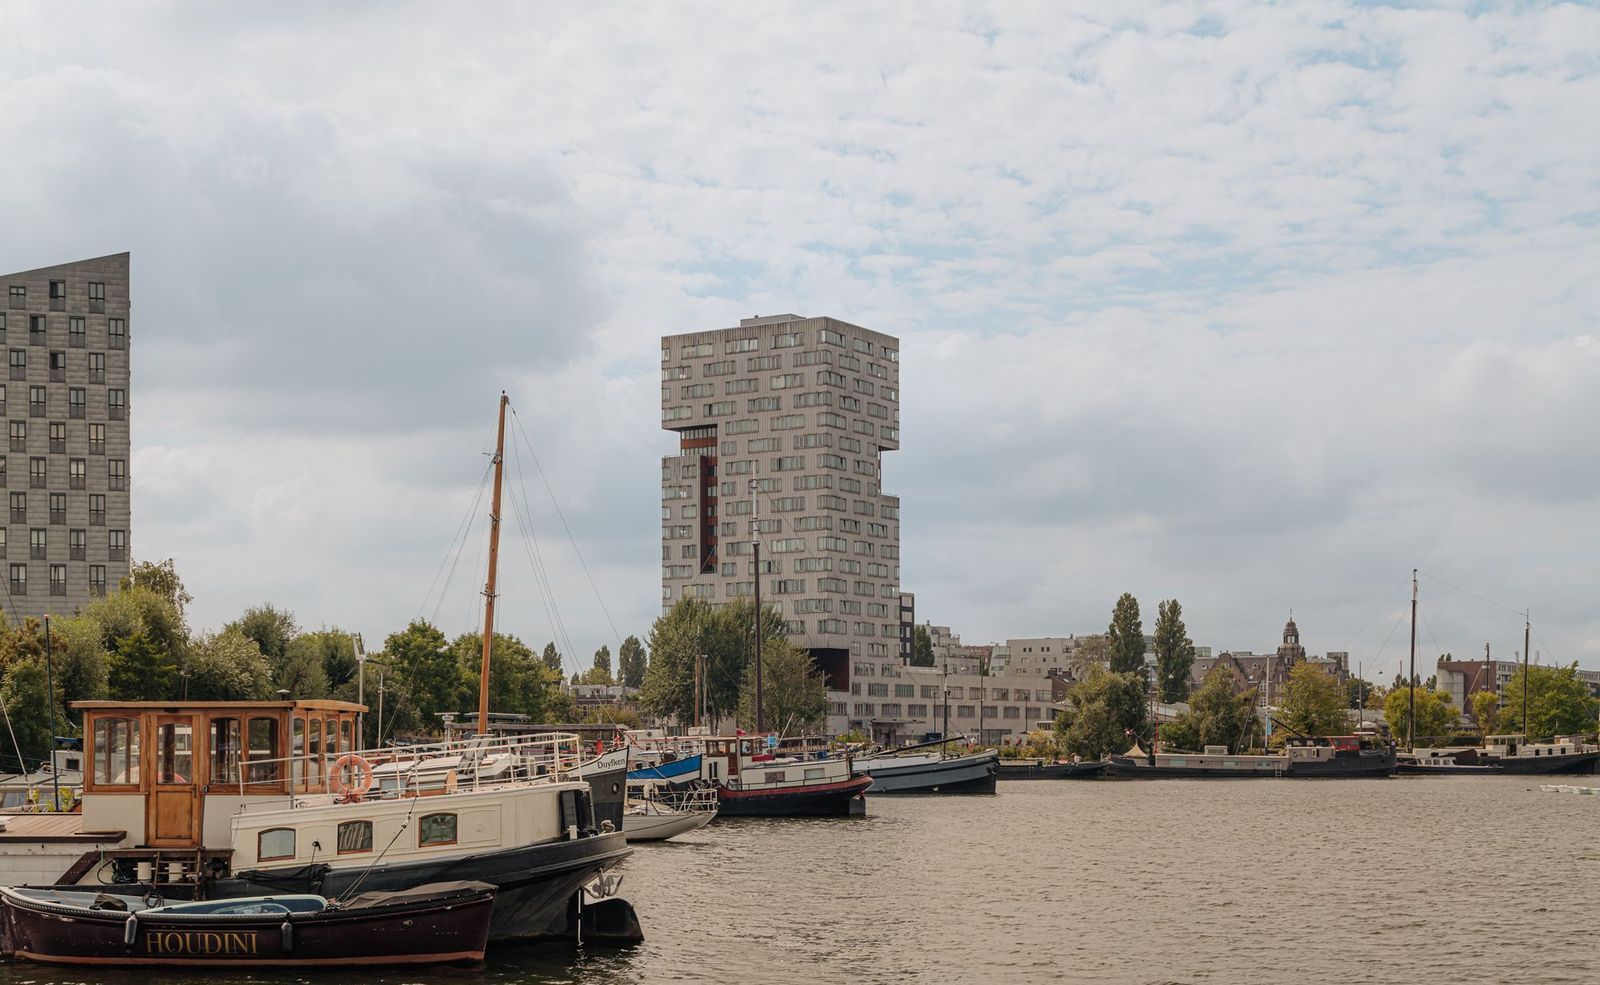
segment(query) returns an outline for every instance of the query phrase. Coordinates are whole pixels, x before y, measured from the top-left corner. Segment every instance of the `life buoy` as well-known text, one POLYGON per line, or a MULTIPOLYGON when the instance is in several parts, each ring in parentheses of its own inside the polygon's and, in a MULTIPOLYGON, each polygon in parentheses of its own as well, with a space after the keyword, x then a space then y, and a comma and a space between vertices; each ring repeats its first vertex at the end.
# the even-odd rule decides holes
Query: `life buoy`
POLYGON ((352 752, 345 754, 335 761, 329 778, 331 787, 335 794, 354 799, 364 796, 372 787, 375 781, 375 772, 371 763, 361 755, 352 752), (353 784, 345 782, 345 773, 347 769, 353 769, 358 776, 353 784))

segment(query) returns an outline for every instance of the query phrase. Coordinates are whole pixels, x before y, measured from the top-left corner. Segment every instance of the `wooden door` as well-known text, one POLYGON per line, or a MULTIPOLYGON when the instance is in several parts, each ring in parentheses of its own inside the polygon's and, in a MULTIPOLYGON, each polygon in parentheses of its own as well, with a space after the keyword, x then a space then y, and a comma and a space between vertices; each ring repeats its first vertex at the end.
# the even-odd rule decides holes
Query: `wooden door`
POLYGON ((198 846, 201 827, 198 788, 196 772, 201 762, 197 747, 198 723, 194 715, 156 715, 151 737, 154 767, 151 771, 147 815, 147 844, 157 847, 183 847, 198 846))

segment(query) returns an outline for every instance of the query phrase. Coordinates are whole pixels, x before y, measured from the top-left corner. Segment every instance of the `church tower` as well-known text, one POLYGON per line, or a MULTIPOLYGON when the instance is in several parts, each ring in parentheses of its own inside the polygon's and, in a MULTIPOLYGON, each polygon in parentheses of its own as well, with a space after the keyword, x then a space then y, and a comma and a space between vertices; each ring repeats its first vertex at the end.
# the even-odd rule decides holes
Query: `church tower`
POLYGON ((1295 665, 1305 660, 1306 656, 1306 651, 1300 640, 1298 629, 1292 615, 1286 624, 1283 632, 1282 643, 1277 651, 1277 658, 1285 673, 1295 665))

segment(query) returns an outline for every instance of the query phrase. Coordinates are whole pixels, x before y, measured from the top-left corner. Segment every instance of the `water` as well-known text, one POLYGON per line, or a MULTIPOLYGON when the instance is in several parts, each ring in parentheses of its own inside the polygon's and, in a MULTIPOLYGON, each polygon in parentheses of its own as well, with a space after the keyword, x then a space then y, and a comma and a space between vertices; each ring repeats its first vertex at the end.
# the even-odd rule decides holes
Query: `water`
MULTIPOLYGON (((1600 905, 1600 798, 1541 793, 1536 780, 1502 777, 1424 777, 1365 781, 1133 781, 1005 783, 996 797, 876 798, 865 819, 721 821, 680 841, 639 846, 625 867, 624 893, 638 906, 649 941, 630 952, 503 950, 484 968, 312 976, 158 976, 173 983, 339 981, 489 985, 627 985, 658 982, 827 983, 1328 983, 1584 983, 1600 982, 1595 933, 1600 905)), ((145 985, 152 976, 0 966, 0 984, 103 982, 145 985)))

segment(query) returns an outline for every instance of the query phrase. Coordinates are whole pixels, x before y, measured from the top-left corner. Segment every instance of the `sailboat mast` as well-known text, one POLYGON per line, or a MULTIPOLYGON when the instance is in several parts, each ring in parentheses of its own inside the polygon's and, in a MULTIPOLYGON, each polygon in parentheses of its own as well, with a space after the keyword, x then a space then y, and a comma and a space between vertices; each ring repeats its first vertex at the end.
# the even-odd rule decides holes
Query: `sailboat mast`
POLYGON ((497 567, 502 498, 503 458, 506 410, 509 400, 503 390, 499 402, 496 451, 493 462, 494 478, 490 524, 490 539, 486 587, 484 592, 486 599, 482 647, 478 712, 478 734, 488 735, 490 664, 496 594, 497 567))
POLYGON ((1414 751, 1415 723, 1415 685, 1416 677, 1415 664, 1417 633, 1417 569, 1413 569, 1413 593, 1411 607, 1410 668, 1408 683, 1408 726, 1407 731, 1408 751, 1414 751))
POLYGON ((1531 634, 1531 615, 1525 610, 1525 642, 1523 654, 1524 660, 1522 707, 1522 728, 1525 741, 1531 741, 1532 736, 1528 716, 1529 686, 1529 665, 1531 634))
POLYGON ((755 713, 755 725, 757 733, 764 733, 764 709, 761 614, 761 537, 758 508, 758 480, 750 480, 752 515, 751 525, 754 571, 754 611, 756 708, 755 713))

